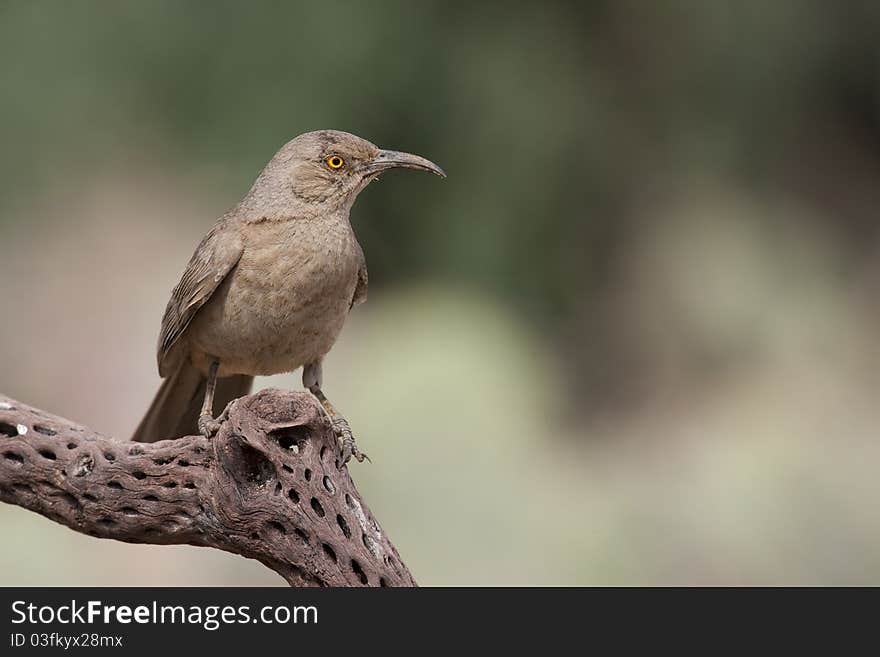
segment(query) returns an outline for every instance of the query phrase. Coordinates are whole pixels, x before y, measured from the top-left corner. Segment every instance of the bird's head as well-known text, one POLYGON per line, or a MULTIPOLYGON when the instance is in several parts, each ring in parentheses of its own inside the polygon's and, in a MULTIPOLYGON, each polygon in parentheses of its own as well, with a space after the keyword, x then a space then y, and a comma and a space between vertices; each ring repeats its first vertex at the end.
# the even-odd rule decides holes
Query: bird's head
POLYGON ((350 208, 359 192, 384 171, 399 167, 424 170, 445 178, 445 172, 438 166, 425 158, 408 153, 381 149, 367 140, 346 132, 331 130, 322 130, 302 134, 284 145, 268 164, 252 188, 249 197, 263 204, 318 208, 324 212, 350 208))

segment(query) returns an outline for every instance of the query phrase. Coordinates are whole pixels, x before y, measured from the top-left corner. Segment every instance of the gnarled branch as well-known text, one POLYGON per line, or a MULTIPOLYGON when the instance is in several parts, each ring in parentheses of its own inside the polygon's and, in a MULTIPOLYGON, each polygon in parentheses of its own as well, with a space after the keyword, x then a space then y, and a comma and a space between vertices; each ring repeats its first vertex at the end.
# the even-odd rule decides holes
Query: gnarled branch
POLYGON ((340 463, 338 441, 319 407, 310 395, 272 389, 233 402, 218 434, 210 440, 196 435, 149 444, 122 442, 0 395, 0 500, 29 509, 80 532, 93 536, 135 543, 184 544, 212 547, 256 559, 280 574, 293 586, 415 586, 414 580, 395 549, 358 494, 346 466, 340 463))

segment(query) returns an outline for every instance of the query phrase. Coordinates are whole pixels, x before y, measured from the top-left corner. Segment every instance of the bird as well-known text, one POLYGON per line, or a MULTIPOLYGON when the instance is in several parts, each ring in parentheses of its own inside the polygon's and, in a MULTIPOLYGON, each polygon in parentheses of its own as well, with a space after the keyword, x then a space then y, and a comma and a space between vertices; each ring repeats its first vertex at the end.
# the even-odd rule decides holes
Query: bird
POLYGON ((199 433, 209 438, 219 430, 223 417, 214 418, 215 404, 224 409, 233 400, 249 394, 255 377, 294 371, 302 367, 302 383, 320 402, 341 444, 342 462, 365 460, 348 422, 324 394, 322 363, 339 336, 350 310, 367 299, 368 276, 365 257, 350 222, 350 211, 358 195, 383 172, 393 168, 411 168, 447 177, 438 165, 416 154, 382 149, 355 134, 336 130, 320 130, 297 135, 276 152, 241 201, 219 218, 195 250, 169 300, 162 320, 157 349, 157 362, 162 384, 131 439, 140 443, 199 433))

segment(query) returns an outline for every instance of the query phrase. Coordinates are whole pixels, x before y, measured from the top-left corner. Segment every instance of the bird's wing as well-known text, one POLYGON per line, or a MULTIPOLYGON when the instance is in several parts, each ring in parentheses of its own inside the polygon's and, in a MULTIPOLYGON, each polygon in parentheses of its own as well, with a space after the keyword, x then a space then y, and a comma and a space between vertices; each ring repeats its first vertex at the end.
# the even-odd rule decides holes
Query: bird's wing
POLYGON ((368 287, 368 273, 365 259, 362 251, 361 250, 360 266, 359 266, 357 283, 350 306, 350 309, 366 300, 368 287))
POLYGON ((167 373, 163 365, 171 349, 184 332, 198 311, 206 302, 228 274, 237 264, 243 252, 243 246, 238 231, 222 220, 215 225, 198 246, 188 264, 180 280, 173 290, 163 318, 158 345, 157 354, 160 376, 164 377, 167 373))

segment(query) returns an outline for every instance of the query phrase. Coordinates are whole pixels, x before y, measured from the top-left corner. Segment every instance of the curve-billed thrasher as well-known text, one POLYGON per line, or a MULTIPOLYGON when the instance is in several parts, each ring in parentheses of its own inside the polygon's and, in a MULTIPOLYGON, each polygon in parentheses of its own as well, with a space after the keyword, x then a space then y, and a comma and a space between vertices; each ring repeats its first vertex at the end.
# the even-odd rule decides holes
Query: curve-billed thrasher
POLYGON ((303 134, 284 145, 269 162, 243 200, 221 217, 197 248, 172 294, 164 315, 158 345, 159 374, 165 379, 132 439, 147 442, 199 432, 210 437, 220 426, 213 416, 214 399, 224 408, 231 400, 249 393, 254 375, 271 375, 303 367, 303 384, 320 400, 343 443, 343 457, 363 460, 347 422, 322 394, 322 360, 336 341, 350 309, 367 298, 367 271, 364 256, 349 221, 349 212, 358 194, 383 171, 396 167, 418 168, 445 177, 443 170, 429 160, 411 154, 379 149, 372 143, 346 132, 326 130, 303 134))

